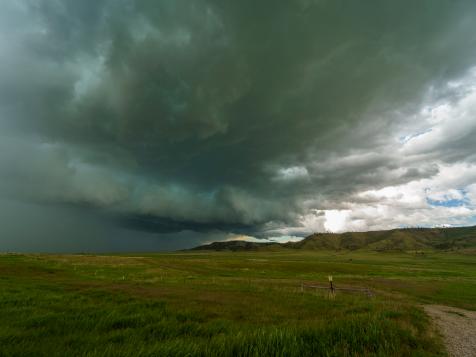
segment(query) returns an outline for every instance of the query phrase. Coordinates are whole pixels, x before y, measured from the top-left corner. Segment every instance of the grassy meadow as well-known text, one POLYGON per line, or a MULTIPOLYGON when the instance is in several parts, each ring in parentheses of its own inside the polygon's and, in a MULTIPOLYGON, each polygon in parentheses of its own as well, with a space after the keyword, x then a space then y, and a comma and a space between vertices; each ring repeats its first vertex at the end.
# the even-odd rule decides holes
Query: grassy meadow
POLYGON ((158 254, 114 255, 0 255, 0 356, 334 356, 445 356, 441 340, 422 309, 421 305, 436 303, 476 310, 476 256, 428 252, 424 255, 407 253, 283 251, 276 252, 193 252, 158 254), (328 274, 333 275, 336 287, 368 287, 376 293, 372 298, 360 293, 338 292, 333 300, 323 290, 301 289, 302 283, 327 285, 328 274))

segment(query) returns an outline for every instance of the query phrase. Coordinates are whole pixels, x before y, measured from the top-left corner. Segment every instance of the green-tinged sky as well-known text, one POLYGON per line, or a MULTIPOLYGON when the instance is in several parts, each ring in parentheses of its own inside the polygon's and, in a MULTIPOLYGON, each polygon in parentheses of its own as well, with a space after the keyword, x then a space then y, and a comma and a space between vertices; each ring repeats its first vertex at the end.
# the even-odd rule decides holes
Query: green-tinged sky
POLYGON ((0 3, 0 251, 82 251, 153 250, 182 248, 213 240, 251 237, 284 240, 303 236, 316 231, 376 230, 405 226, 475 225, 476 219, 476 1, 457 0, 347 1, 335 0, 193 0, 5 0, 0 3))

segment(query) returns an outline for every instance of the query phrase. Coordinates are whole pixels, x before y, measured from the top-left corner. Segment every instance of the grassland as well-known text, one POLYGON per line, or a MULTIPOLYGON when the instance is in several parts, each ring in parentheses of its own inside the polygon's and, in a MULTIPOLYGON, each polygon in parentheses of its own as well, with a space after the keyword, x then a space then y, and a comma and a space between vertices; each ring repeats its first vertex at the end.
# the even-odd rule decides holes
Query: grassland
POLYGON ((199 252, 111 256, 71 255, 0 255, 0 356, 207 356, 354 356, 444 356, 444 349, 422 308, 422 304, 435 303, 476 310, 476 256, 428 252, 424 254, 397 253, 293 251, 273 252, 199 252), (329 299, 324 292, 307 289, 301 291, 301 282, 326 284, 328 274, 333 274, 336 286, 372 288, 376 294, 371 298, 359 293, 338 293, 335 299, 329 299))

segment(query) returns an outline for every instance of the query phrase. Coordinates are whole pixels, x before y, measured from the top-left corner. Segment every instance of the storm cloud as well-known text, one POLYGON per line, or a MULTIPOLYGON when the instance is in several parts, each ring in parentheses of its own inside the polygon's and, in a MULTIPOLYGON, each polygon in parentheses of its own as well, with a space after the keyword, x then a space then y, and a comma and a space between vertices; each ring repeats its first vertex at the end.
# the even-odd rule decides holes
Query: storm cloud
MULTIPOLYGON (((90 233, 107 238, 97 249, 115 250, 114 236, 128 237, 130 250, 194 245, 211 237, 227 239, 236 235, 278 239, 321 231, 380 229, 411 225, 461 225, 475 223, 476 139, 476 4, 472 1, 369 1, 363 2, 312 0, 275 1, 161 0, 85 0, 5 0, 0 11, 0 187, 2 219, 11 221, 2 236, 28 235, 24 228, 34 215, 22 213, 21 205, 43 212, 31 232, 32 249, 40 246, 54 217, 72 217, 63 220, 72 230, 82 221, 82 231, 58 239, 88 243, 94 251, 90 233), (145 235, 156 245, 135 244, 145 235), (4 207, 15 205, 14 213, 4 207)), ((83 247, 70 242, 60 247, 83 247)))

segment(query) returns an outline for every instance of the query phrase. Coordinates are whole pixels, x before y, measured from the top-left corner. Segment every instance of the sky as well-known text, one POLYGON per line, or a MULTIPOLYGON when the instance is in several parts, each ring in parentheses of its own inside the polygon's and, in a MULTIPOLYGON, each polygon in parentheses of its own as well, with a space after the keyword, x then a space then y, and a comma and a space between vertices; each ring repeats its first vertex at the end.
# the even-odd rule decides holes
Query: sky
POLYGON ((476 225, 476 20, 476 2, 469 0, 371 0, 363 2, 338 0, 239 0, 2 0, 0 8, 0 251, 77 252, 177 250, 216 240, 244 239, 281 241, 295 240, 315 232, 365 231, 407 227, 476 225))

